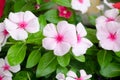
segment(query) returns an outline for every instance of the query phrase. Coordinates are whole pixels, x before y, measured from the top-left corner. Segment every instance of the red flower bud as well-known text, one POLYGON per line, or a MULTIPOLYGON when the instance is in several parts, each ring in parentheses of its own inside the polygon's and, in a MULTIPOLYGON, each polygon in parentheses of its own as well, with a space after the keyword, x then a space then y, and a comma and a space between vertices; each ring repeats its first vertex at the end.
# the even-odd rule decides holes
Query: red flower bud
POLYGON ((0 0, 0 19, 2 17, 4 9, 5 3, 7 1, 4 0, 0 0))
POLYGON ((118 3, 114 3, 113 6, 115 8, 120 9, 120 2, 116 2, 118 3))

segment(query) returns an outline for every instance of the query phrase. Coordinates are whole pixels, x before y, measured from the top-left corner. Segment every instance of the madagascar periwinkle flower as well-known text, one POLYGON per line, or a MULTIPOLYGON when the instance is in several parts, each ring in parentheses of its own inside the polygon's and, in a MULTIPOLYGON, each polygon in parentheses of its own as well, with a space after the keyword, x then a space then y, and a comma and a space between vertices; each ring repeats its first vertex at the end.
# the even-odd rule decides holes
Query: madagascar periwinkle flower
POLYGON ((4 73, 1 69, 0 72, 0 80, 12 80, 12 75, 8 74, 5 74, 5 71, 4 73))
POLYGON ((25 11, 27 12, 23 12, 13 13, 11 12, 9 15, 8 19, 6 18, 4 22, 5 22, 5 25, 6 29, 9 33, 12 38, 16 40, 24 40, 28 37, 28 33, 27 32, 31 33, 35 33, 39 31, 39 26, 40 28, 38 19, 32 12, 28 11, 25 11))
POLYGON ((3 21, 1 24, 0 22, 0 49, 1 51, 1 47, 5 45, 6 41, 9 36, 9 34, 7 30, 5 29, 5 25, 3 21))
POLYGON ((59 22, 58 23, 56 27, 53 23, 51 23, 46 25, 43 31, 43 34, 45 37, 42 42, 44 48, 48 50, 54 50, 54 54, 58 56, 62 56, 66 54, 70 50, 71 46, 77 42, 76 33, 75 26, 71 24, 70 24, 66 21, 61 21, 59 22))
POLYGON ((76 73, 70 70, 67 74, 66 80, 86 80, 92 77, 93 76, 89 74, 88 76, 85 71, 86 70, 81 69, 80 72, 80 77, 77 76, 76 73))
POLYGON ((7 1, 3 0, 0 0, 0 19, 3 15, 3 14, 5 3, 7 1))
POLYGON ((86 13, 89 7, 91 6, 90 1, 91 0, 72 0, 71 3, 73 9, 76 10, 83 12, 82 13, 82 14, 86 13))
POLYGON ((93 45, 91 41, 90 41, 86 38, 84 37, 88 34, 87 33, 84 27, 81 23, 78 23, 76 27, 76 31, 77 35, 76 34, 77 40, 77 41, 75 45, 73 46, 72 51, 75 56, 79 56, 85 54, 88 48, 89 48, 93 45))
POLYGON ((110 23, 103 26, 99 27, 99 29, 97 29, 97 37, 99 41, 100 46, 105 49, 108 50, 113 50, 115 52, 120 51, 120 23, 114 22, 110 22, 110 23))
POLYGON ((65 80, 65 75, 63 73, 59 73, 56 75, 56 79, 59 80, 65 80))
POLYGON ((67 9, 67 7, 62 6, 58 6, 59 16, 62 17, 67 18, 67 19, 71 17, 72 13, 71 11, 67 9))

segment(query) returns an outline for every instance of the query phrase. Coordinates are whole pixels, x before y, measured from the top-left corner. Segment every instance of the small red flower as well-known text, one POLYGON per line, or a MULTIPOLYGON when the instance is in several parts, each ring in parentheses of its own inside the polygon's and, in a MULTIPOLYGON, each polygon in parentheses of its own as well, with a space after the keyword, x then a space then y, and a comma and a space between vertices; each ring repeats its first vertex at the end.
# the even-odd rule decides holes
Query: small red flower
POLYGON ((71 17, 72 13, 72 12, 65 7, 63 6, 58 6, 59 16, 62 17, 67 18, 67 19, 71 17))
POLYGON ((113 6, 115 8, 120 9, 120 2, 116 2, 118 3, 114 3, 113 6))
POLYGON ((0 19, 2 17, 5 4, 6 1, 4 0, 0 0, 0 19))

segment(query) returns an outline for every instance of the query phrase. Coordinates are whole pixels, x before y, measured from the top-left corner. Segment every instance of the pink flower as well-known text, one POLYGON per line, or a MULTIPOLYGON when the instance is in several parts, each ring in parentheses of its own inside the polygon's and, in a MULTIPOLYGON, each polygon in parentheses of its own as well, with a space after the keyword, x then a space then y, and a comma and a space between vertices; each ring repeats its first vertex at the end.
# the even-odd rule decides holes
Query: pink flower
POLYGON ((119 13, 118 9, 111 9, 106 11, 105 10, 104 16, 101 16, 96 19, 96 25, 97 29, 98 27, 106 25, 106 23, 113 22, 120 22, 120 17, 119 15, 118 17, 119 13))
POLYGON ((88 76, 85 71, 83 69, 81 70, 80 71, 80 77, 76 77, 78 76, 72 71, 69 71, 67 74, 66 80, 86 80, 92 77, 93 76, 89 74, 88 76))
POLYGON ((55 25, 51 23, 52 24, 47 24, 44 29, 43 32, 44 36, 46 36, 46 38, 44 38, 42 44, 43 42, 43 47, 48 50, 54 50, 54 54, 58 56, 62 56, 68 52, 69 52, 69 51, 71 47, 71 45, 75 44, 77 40, 76 38, 76 34, 75 27, 74 25, 67 23, 69 22, 64 21, 60 21, 57 25, 57 27, 55 27, 55 25))
POLYGON ((114 8, 119 9, 120 9, 120 2, 116 2, 118 3, 114 3, 113 6, 114 8))
POLYGON ((56 75, 56 79, 59 80, 65 80, 65 75, 63 73, 59 73, 56 75))
POLYGON ((7 30, 5 28, 5 24, 4 23, 0 23, 0 49, 1 51, 1 47, 5 45, 6 41, 9 36, 9 34, 7 30))
POLYGON ((58 6, 59 16, 62 17, 66 18, 70 18, 72 14, 72 12, 65 7, 63 6, 58 6))
POLYGON ((28 11, 24 12, 12 13, 12 11, 9 15, 9 19, 5 19, 4 23, 5 22, 6 31, 7 30, 12 38, 16 40, 24 40, 28 37, 28 33, 26 32, 33 33, 40 31, 39 30, 39 26, 40 28, 39 24, 38 19, 32 12, 28 11))
POLYGON ((9 63, 8 63, 7 59, 4 60, 3 58, 0 58, 0 71, 3 71, 5 75, 7 75, 7 76, 12 76, 11 72, 15 73, 18 72, 20 70, 20 65, 12 66, 9 65, 9 63), (11 71, 11 72, 10 72, 11 71))
POLYGON ((91 4, 90 5, 90 0, 72 0, 71 3, 73 9, 81 11, 83 14, 86 13, 91 4))
POLYGON ((77 41, 75 45, 73 46, 72 51, 75 56, 79 56, 85 54, 87 49, 91 47, 93 44, 86 38, 84 37, 88 34, 87 33, 84 27, 81 23, 78 23, 76 27, 77 36, 75 37, 77 37, 77 41))
POLYGON ((6 0, 0 0, 0 19, 3 15, 3 13, 6 0))
POLYGON ((4 72, 0 70, 0 80, 12 80, 12 75, 8 74, 6 76, 5 72, 4 72))
POLYGON ((114 22, 109 22, 111 23, 104 25, 106 26, 102 26, 98 29, 97 30, 97 37, 100 42, 99 42, 101 47, 107 50, 112 50, 116 52, 116 51, 120 51, 120 23, 114 22))

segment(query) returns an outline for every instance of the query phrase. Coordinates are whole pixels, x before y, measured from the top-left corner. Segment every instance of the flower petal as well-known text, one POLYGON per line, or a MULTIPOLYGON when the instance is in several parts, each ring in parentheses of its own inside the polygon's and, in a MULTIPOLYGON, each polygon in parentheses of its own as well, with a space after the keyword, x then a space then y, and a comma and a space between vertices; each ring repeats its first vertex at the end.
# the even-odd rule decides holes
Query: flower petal
POLYGON ((66 77, 66 79, 64 80, 77 80, 71 77, 66 77))
POLYGON ((42 44, 45 49, 52 50, 55 48, 57 43, 54 38, 45 38, 42 40, 42 44))
POLYGON ((15 73, 19 71, 20 71, 20 65, 15 65, 17 66, 12 66, 10 67, 10 71, 15 73))
POLYGON ((4 31, 5 27, 5 25, 2 21, 2 23, 0 23, 0 32, 4 31))
POLYGON ((85 71, 86 70, 81 69, 83 70, 80 70, 80 74, 82 78, 83 77, 87 75, 85 71))
POLYGON ((16 40, 25 40, 28 36, 27 32, 23 29, 19 29, 21 28, 15 30, 9 31, 9 32, 12 38, 16 40))
POLYGON ((63 73, 59 73, 56 75, 56 79, 61 80, 65 80, 65 75, 63 73))
POLYGON ((10 20, 15 23, 19 23, 20 21, 19 16, 15 13, 10 12, 9 17, 10 20))
POLYGON ((65 42, 61 42, 63 43, 58 43, 55 48, 54 50, 54 54, 58 56, 62 56, 66 54, 68 52, 69 52, 71 46, 69 46, 71 45, 65 42))
POLYGON ((0 58, 0 68, 2 68, 5 64, 5 60, 2 58, 0 58))
POLYGON ((25 30, 29 32, 30 33, 35 33, 39 31, 40 26, 37 18, 34 19, 33 18, 25 28, 25 30))
POLYGON ((4 75, 11 77, 12 77, 12 73, 10 71, 6 70, 2 72, 5 74, 4 75))
POLYGON ((77 78, 77 75, 75 74, 76 73, 70 70, 67 74, 67 77, 77 78))
POLYGON ((12 77, 5 76, 3 79, 4 80, 12 80, 12 77))
POLYGON ((54 24, 50 23, 52 24, 47 24, 43 30, 43 32, 44 36, 51 37, 55 37, 57 34, 57 32, 54 24))

